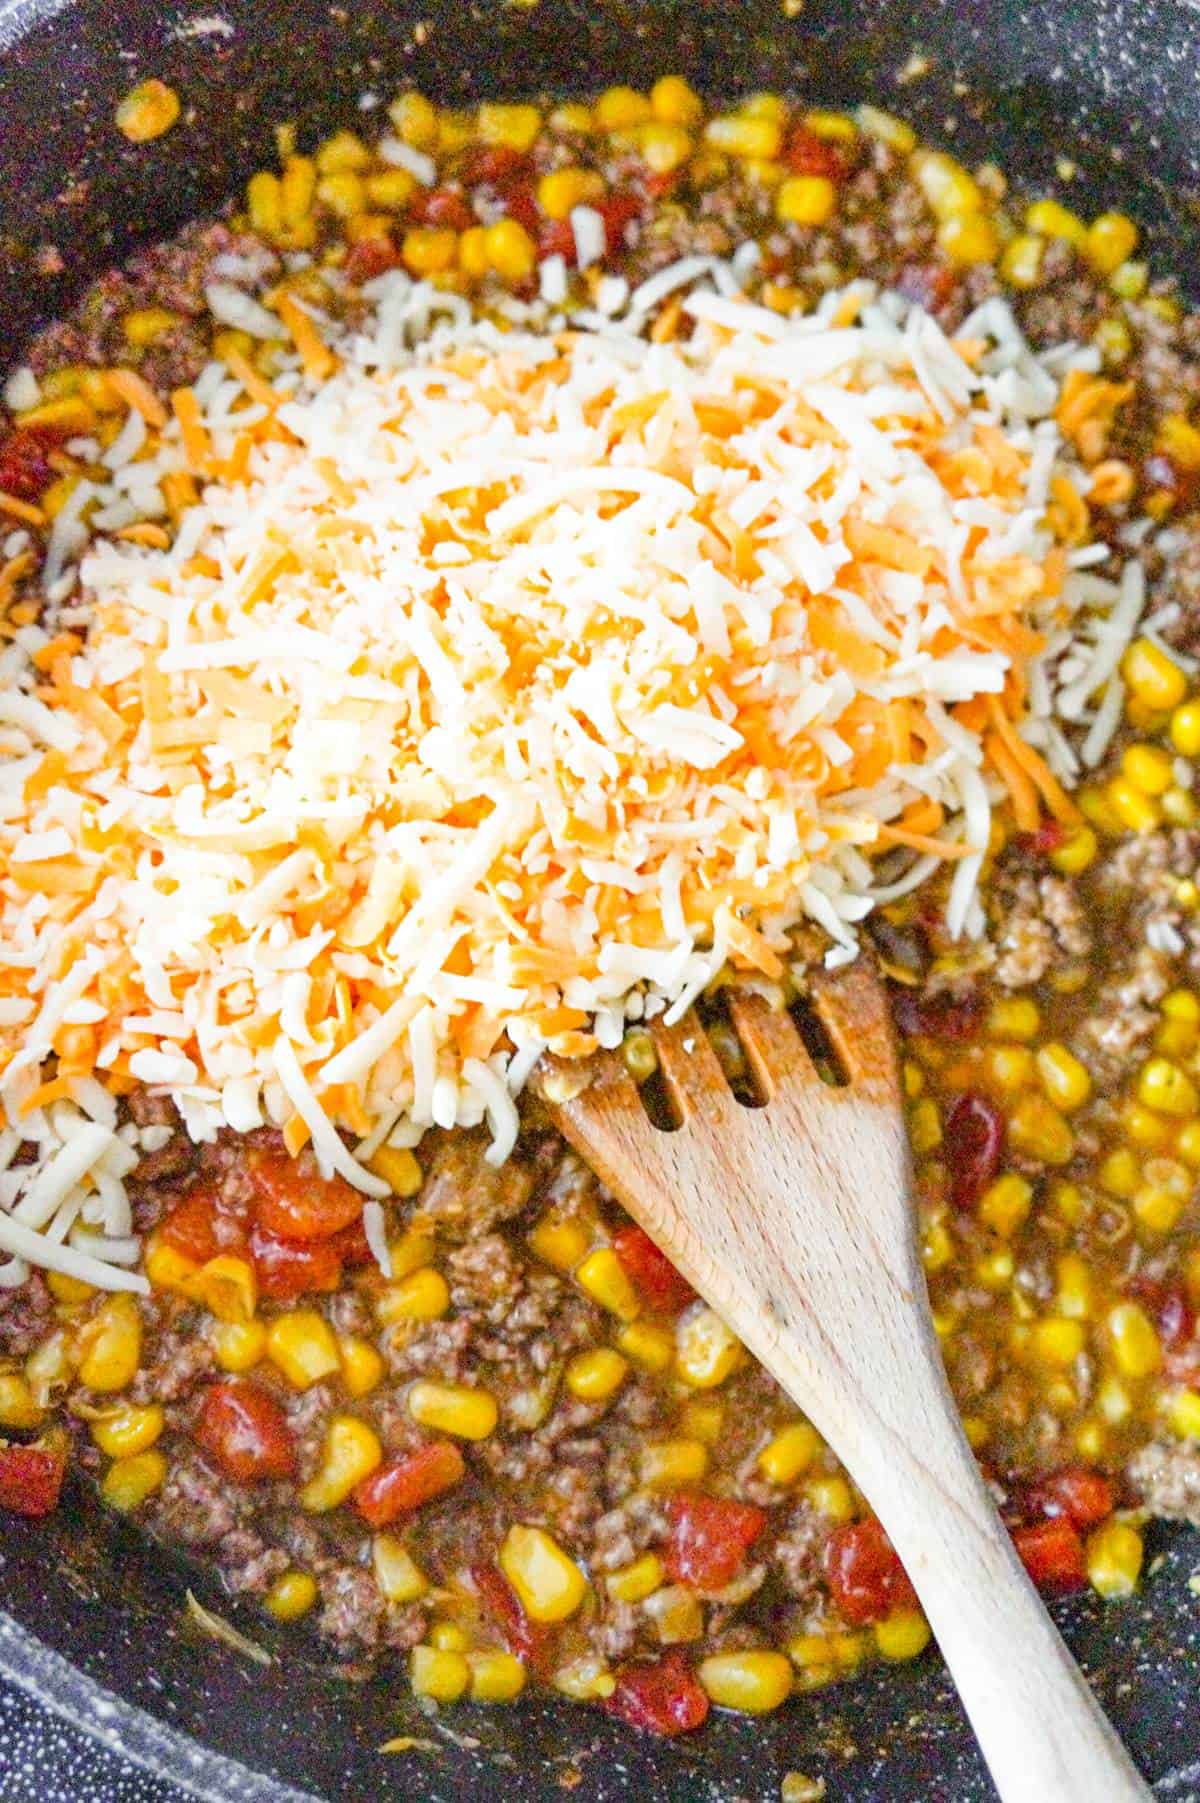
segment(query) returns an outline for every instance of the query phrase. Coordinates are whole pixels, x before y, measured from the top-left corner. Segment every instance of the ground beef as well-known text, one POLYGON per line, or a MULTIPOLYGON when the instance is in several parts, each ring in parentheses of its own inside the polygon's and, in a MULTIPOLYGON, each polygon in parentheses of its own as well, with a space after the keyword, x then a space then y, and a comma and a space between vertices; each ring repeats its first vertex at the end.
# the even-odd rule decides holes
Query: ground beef
POLYGON ((792 1504, 771 1551, 771 1564, 789 1593, 795 1598, 807 1601, 820 1589, 823 1549, 830 1532, 830 1522, 805 1499, 792 1504))
POLYGON ((42 1276, 35 1271, 24 1284, 15 1289, 0 1289, 0 1354, 18 1358, 26 1357, 38 1347, 46 1337, 53 1323, 54 1309, 53 1300, 42 1276))
POLYGON ((152 1401, 175 1403, 187 1400, 201 1381, 211 1375, 215 1369, 213 1346, 203 1329, 203 1323, 198 1311, 186 1310, 178 1325, 150 1341, 146 1359, 136 1376, 130 1390, 131 1400, 140 1405, 152 1401))
POLYGON ((1200 1448, 1187 1444, 1154 1442, 1142 1448, 1127 1465, 1127 1476, 1146 1505, 1155 1516, 1186 1520, 1200 1527, 1200 1448))
POLYGON ((245 1506, 242 1492, 216 1473, 196 1451, 177 1449, 172 1459, 168 1475, 162 1489, 149 1505, 146 1518, 148 1525, 164 1538, 192 1549, 212 1548, 225 1539, 238 1523, 245 1506))
POLYGON ((1133 1060, 1150 1043, 1160 1021, 1156 1005, 1172 983, 1170 961, 1145 945, 1139 947, 1131 963, 1100 986, 1078 1028, 1079 1050, 1097 1082, 1106 1089, 1118 1086, 1124 1079, 1133 1060))
POLYGON ((289 1568, 290 1561, 287 1553, 278 1547, 269 1547, 253 1528, 235 1528, 224 1536, 219 1547, 221 1573, 226 1586, 233 1594, 264 1595, 275 1580, 289 1568))
POLYGON ((1051 969, 1065 960, 1086 958, 1093 942, 1083 908, 1071 882, 1049 874, 1037 877, 1022 871, 1007 872, 998 880, 996 896, 997 921, 991 934, 997 955, 993 971, 996 982, 1008 989, 1028 988, 1042 981, 1051 969))
POLYGON ((374 1650, 382 1641, 386 1619, 386 1606, 371 1573, 364 1568, 342 1563, 321 1574, 320 1582, 321 1604, 318 1629, 342 1651, 351 1653, 374 1650))
POLYGON ((1194 516, 1188 523, 1181 523, 1178 532, 1180 541, 1170 560, 1163 593, 1165 602, 1179 607, 1178 616, 1165 631, 1165 638, 1180 650, 1194 656, 1200 653, 1200 517, 1194 516))
POLYGON ((421 1212, 436 1224, 438 1231, 453 1240, 471 1240, 521 1212, 528 1202, 540 1178, 548 1174, 546 1166, 555 1156, 552 1144, 547 1139, 527 1152, 523 1149, 498 1168, 488 1163, 485 1156, 490 1142, 487 1133, 458 1131, 432 1137, 432 1158, 420 1200, 421 1212))

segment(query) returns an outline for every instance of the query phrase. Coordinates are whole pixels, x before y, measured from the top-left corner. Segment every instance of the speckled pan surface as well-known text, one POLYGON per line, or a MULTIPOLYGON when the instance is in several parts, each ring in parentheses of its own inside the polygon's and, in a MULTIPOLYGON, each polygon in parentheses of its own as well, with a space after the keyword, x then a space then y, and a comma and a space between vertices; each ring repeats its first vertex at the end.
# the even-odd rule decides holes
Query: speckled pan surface
MULTIPOLYGON (((839 102, 872 96, 976 157, 992 155, 1032 186, 1052 186, 1056 157, 1070 153, 1081 168, 1074 192, 1131 206, 1149 230, 1157 261, 1200 286, 1200 3, 1196 0, 1029 0, 809 0, 789 19, 775 0, 542 0, 536 5, 397 0, 0 0, 0 365, 35 321, 56 313, 87 278, 139 240, 164 235, 223 198, 261 158, 272 123, 294 117, 305 131, 343 119, 365 89, 386 95, 408 78, 444 100, 544 88, 574 91, 678 68, 711 93, 783 85, 839 102), (135 150, 112 127, 113 106, 134 81, 152 73, 173 83, 186 101, 182 123, 158 143, 135 150)), ((238 1623, 284 1657, 265 1669, 184 1631, 182 1605, 188 1581, 210 1606, 225 1607, 196 1577, 75 1494, 49 1524, 5 1523, 0 1556, 0 1672, 101 1743, 106 1787, 88 1789, 77 1737, 0 1696, 0 1798, 5 1803, 89 1803, 92 1796, 151 1803, 186 1792, 233 1803, 309 1795, 349 1803, 393 1797, 457 1800, 499 1791, 507 1803, 659 1797, 689 1803, 777 1800, 787 1771, 824 1777, 832 1803, 969 1803, 991 1794, 937 1661, 872 1673, 757 1723, 724 1718, 682 1745, 637 1738, 606 1717, 550 1700, 429 1720, 386 1678, 364 1684, 331 1670, 301 1638, 268 1636, 252 1616, 238 1623), (116 1748, 152 1775, 148 1785, 108 1757, 116 1748), (381 1757, 380 1742, 410 1735, 411 1751, 381 1757)), ((1159 1529, 1144 1595, 1116 1608, 1074 1598, 1060 1619, 1160 1796, 1200 1800, 1199 1602, 1187 1582, 1200 1567, 1200 1536, 1159 1529)))

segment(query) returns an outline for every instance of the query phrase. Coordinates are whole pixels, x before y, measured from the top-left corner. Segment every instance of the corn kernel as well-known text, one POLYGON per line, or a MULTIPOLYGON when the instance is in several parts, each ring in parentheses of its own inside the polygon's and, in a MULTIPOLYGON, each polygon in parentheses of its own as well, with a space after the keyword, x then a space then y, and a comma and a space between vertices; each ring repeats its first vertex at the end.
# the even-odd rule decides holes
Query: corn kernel
POLYGON ((319 1467, 315 1475, 300 1491, 298 1497, 301 1507, 310 1512, 325 1513, 341 1505, 351 1493, 382 1462, 383 1452, 377 1435, 367 1423, 354 1416, 334 1415, 327 1425, 319 1467))
POLYGON ((695 146, 691 135, 680 127, 654 121, 637 128, 635 135, 636 145, 643 160, 652 173, 661 175, 668 174, 684 165, 693 153, 695 146))
POLYGON ((1093 221, 1087 231, 1086 253, 1094 268, 1104 275, 1112 275, 1132 254, 1138 243, 1138 227, 1126 216, 1116 212, 1104 212, 1093 221))
POLYGON ((473 1441, 485 1439, 494 1431, 498 1418, 497 1400, 488 1391, 464 1386, 423 1381, 412 1385, 408 1395, 408 1412, 419 1424, 441 1433, 473 1441))
POLYGON ((864 104, 857 108, 856 117, 860 128, 868 135, 874 137, 901 155, 908 155, 915 149, 917 142, 916 134, 908 124, 889 113, 873 106, 864 104))
POLYGON ((123 317, 122 329, 128 343, 135 349, 146 348, 170 331, 180 316, 161 307, 133 309, 123 317))
POLYGON ((1082 1220, 1084 1212, 1084 1198, 1077 1185, 1061 1180, 1056 1180, 1049 1188, 1048 1199, 1056 1214, 1063 1220, 1075 1226, 1082 1220))
POLYGON ((1132 334, 1127 323, 1121 318, 1109 318, 1100 320, 1093 333, 1093 342, 1100 351, 1105 364, 1111 367, 1120 367, 1128 360, 1133 348, 1132 334))
POLYGON ((111 1297, 82 1328, 78 1343, 81 1354, 78 1365, 79 1380, 90 1389, 107 1393, 123 1389, 132 1381, 139 1368, 142 1342, 142 1322, 137 1302, 132 1296, 123 1293, 111 1297))
POLYGON ((1180 1438, 1200 1440, 1200 1393, 1185 1389, 1177 1393, 1171 1400, 1167 1409, 1167 1419, 1172 1430, 1180 1438))
POLYGON ((551 1211, 542 1217, 528 1235, 528 1244, 537 1257, 559 1270, 567 1272, 573 1271, 587 1255, 592 1239, 590 1227, 577 1217, 557 1215, 551 1211))
POLYGON ((962 165, 946 153, 933 150, 918 150, 910 157, 910 169, 931 210, 938 219, 945 220, 979 212, 983 204, 983 196, 976 181, 962 165))
POLYGON ((411 1228, 399 1238, 389 1242, 388 1250, 393 1283, 414 1271, 432 1263, 436 1250, 436 1244, 433 1234, 426 1229, 411 1228))
POLYGON ((226 1323, 246 1323, 254 1317, 258 1299, 257 1279, 253 1266, 248 1260, 222 1253, 201 1266, 195 1280, 196 1293, 213 1316, 226 1323))
POLYGON ((666 1490, 678 1488, 697 1482, 706 1472, 709 1462, 709 1450, 702 1441, 688 1437, 643 1444, 639 1457, 639 1471, 641 1482, 651 1488, 666 1490))
POLYGON ((1060 203, 1051 199, 1044 199, 1033 203, 1026 209, 1025 222, 1028 229, 1043 236, 1065 240, 1078 250, 1086 252, 1088 245, 1088 230, 1082 219, 1060 203))
MULTIPOLYGON (((390 168, 366 176, 364 182, 366 197, 370 206, 390 213, 403 210, 409 203, 417 187, 415 179, 406 169, 390 168)), ((390 1152, 394 1148, 379 1148, 390 1152)))
POLYGON ((1175 707, 1171 715, 1169 728, 1172 745, 1179 754, 1187 758, 1200 758, 1200 701, 1189 701, 1175 707))
POLYGON ((638 1321, 625 1326, 617 1336, 617 1345, 628 1358, 646 1370, 660 1373, 669 1369, 675 1358, 675 1338, 669 1328, 661 1324, 638 1321))
POLYGON ((582 1603, 587 1590, 587 1580, 582 1570, 557 1544, 550 1535, 538 1527, 514 1525, 509 1530, 499 1550, 498 1562, 531 1620, 544 1623, 560 1622, 574 1614, 582 1603))
POLYGON ((607 1246, 598 1248, 585 1257, 575 1273, 576 1280, 588 1296, 623 1322, 632 1322, 640 1311, 640 1299, 629 1277, 613 1249, 607 1246))
POLYGON ((1087 1319, 1091 1312, 1092 1282, 1089 1267, 1077 1253, 1065 1253, 1058 1259, 1056 1305, 1059 1316, 1080 1320, 1087 1319))
POLYGON ((414 1693, 440 1703, 452 1703, 458 1700, 469 1687, 471 1672, 467 1659, 461 1652, 437 1649, 431 1646, 419 1644, 411 1649, 409 1671, 410 1683, 414 1693))
POLYGON ((1171 786, 1173 779, 1173 760, 1166 750, 1158 746, 1147 744, 1133 744, 1126 749, 1122 758, 1122 771, 1126 778, 1145 795, 1158 798, 1171 786))
POLYGON ((1003 249, 1000 260, 1000 269, 1004 278, 1011 286, 1020 290, 1033 289, 1039 281, 1045 244, 1043 238, 1030 233, 1021 233, 1013 237, 1003 249))
POLYGON ((815 1509, 829 1520, 843 1523, 852 1520, 855 1512, 853 1496, 849 1485, 843 1477, 834 1475, 811 1478, 804 1487, 804 1494, 815 1509))
POLYGON ((334 133, 318 147, 315 158, 317 170, 322 176, 351 171, 362 171, 371 160, 369 149, 358 135, 346 128, 334 133))
POLYGON ((653 1627, 660 1645, 672 1645, 700 1640, 704 1634, 704 1613, 699 1599, 693 1590, 685 1585, 677 1584, 664 1586, 647 1599, 643 1606, 645 1616, 653 1627))
MULTIPOLYGON (((1131 1200, 1133 1214, 1143 1231, 1152 1235, 1166 1235, 1175 1228, 1188 1201, 1192 1185, 1189 1173, 1182 1193, 1178 1184, 1154 1179, 1148 1166, 1146 1174, 1149 1179, 1138 1188, 1131 1200)), ((1151 1165, 1166 1165, 1174 1161, 1152 1160, 1151 1165)))
POLYGON ((157 78, 149 78, 131 89, 117 106, 115 118, 118 128, 130 142, 139 144, 157 139, 169 130, 179 118, 181 107, 180 98, 176 91, 157 78))
POLYGON ((1160 804, 1164 820, 1172 826, 1188 828, 1194 826, 1199 818, 1195 801, 1190 792, 1179 784, 1173 783, 1162 795, 1160 804))
POLYGON ((992 1005, 987 1019, 987 1030, 992 1037, 1027 1042, 1032 1041, 1037 1035, 1040 1025, 1040 1013, 1036 1002, 1027 997, 998 998, 992 1005))
POLYGON ((409 1148, 395 1148, 385 1144, 377 1149, 369 1161, 369 1169, 387 1183, 393 1194, 400 1199, 410 1199, 419 1192, 423 1179, 420 1165, 414 1153, 409 1148))
POLYGON ((449 1287, 444 1277, 435 1267, 427 1265, 409 1273, 397 1281, 390 1282, 377 1296, 375 1306, 378 1319, 387 1326, 404 1320, 432 1321, 445 1314, 450 1304, 449 1287))
POLYGON ((429 1581, 401 1540, 391 1534, 376 1534, 372 1544, 372 1565, 375 1578, 381 1592, 389 1603, 406 1604, 415 1601, 429 1590, 429 1581))
POLYGON ((214 1329, 211 1336, 215 1361, 221 1369, 233 1373, 240 1373, 250 1370, 267 1355, 267 1327, 261 1320, 244 1322, 221 1323, 214 1329))
POLYGON ((1034 1080, 1036 1071, 1033 1055, 1027 1046, 1001 1044, 990 1048, 986 1056, 986 1070, 992 1086, 1004 1095, 1015 1095, 1028 1088, 1034 1080))
POLYGON ((854 121, 847 114, 821 109, 812 109, 804 114, 802 122, 808 131, 825 140, 853 144, 858 135, 854 121))
POLYGON ((477 127, 479 136, 485 143, 504 147, 523 153, 531 148, 541 128, 542 116, 539 108, 529 103, 509 103, 485 102, 478 108, 477 127))
POLYGON ((1070 1367, 1083 1350, 1085 1343, 1085 1330, 1078 1320, 1063 1318, 1051 1318, 1034 1323, 1030 1331, 1030 1347, 1035 1357, 1045 1364, 1061 1368, 1070 1367))
POLYGON ((1117 1378, 1109 1376, 1102 1381, 1096 1392, 1097 1407, 1106 1422, 1113 1426, 1118 1426, 1129 1419, 1134 1405, 1127 1389, 1117 1378))
POLYGON ((595 1654, 572 1660, 557 1669, 551 1679, 555 1689, 576 1701, 584 1702, 603 1701, 612 1696, 616 1688, 616 1679, 601 1658, 595 1654))
POLYGON ((1097 1175, 1100 1186, 1112 1195, 1127 1200, 1135 1193, 1141 1181, 1140 1168, 1137 1160, 1128 1148, 1119 1148, 1104 1159, 1098 1169, 1097 1175))
POLYGON ((775 214, 780 223, 807 226, 819 226, 825 224, 832 216, 836 206, 836 191, 833 182, 824 176, 800 176, 787 177, 780 185, 775 198, 775 214))
POLYGON ((1171 1132, 1169 1121, 1136 1101, 1128 1101, 1122 1106, 1121 1117, 1126 1136, 1136 1146, 1151 1150, 1162 1146, 1171 1132))
POLYGON ((990 1292, 999 1294, 1008 1289, 1013 1279, 1015 1264, 1011 1249, 1005 1247, 992 1250, 978 1259, 974 1267, 975 1282, 990 1292))
POLYGON ((591 1402, 609 1400, 621 1386, 629 1370, 628 1361, 617 1352, 609 1348, 598 1347, 577 1354, 568 1363, 565 1375, 566 1384, 571 1393, 581 1400, 591 1402))
POLYGON ((971 1415, 962 1417, 963 1430, 969 1444, 974 1450, 978 1450, 989 1441, 991 1431, 989 1425, 982 1417, 971 1415))
POLYGON ((109 1467, 100 1485, 101 1496, 108 1505, 119 1512, 128 1513, 136 1509, 161 1487, 167 1475, 167 1460, 160 1450, 154 1448, 117 1461, 109 1467))
POLYGON ((124 1409, 117 1414, 91 1422, 91 1435, 98 1448, 110 1459, 120 1459, 143 1452, 155 1444, 162 1434, 165 1424, 164 1412, 159 1404, 124 1409))
POLYGON ((384 1360, 376 1348, 367 1340, 359 1336, 342 1336, 338 1343, 342 1381, 351 1397, 359 1398, 373 1391, 382 1380, 385 1370, 384 1360))
POLYGON ((917 1658, 929 1644, 931 1633, 927 1622, 920 1610, 910 1608, 895 1610, 874 1625, 875 1648, 884 1659, 893 1662, 902 1662, 917 1658))
POLYGON ((1187 678, 1177 664, 1153 641, 1142 637, 1133 641, 1125 652, 1121 667, 1123 676, 1132 696, 1157 712, 1173 709, 1184 700, 1187 690, 1187 678))
POLYGON ((703 104, 698 94, 681 77, 669 75, 660 78, 650 91, 650 105, 655 119, 670 125, 687 127, 697 124, 703 115, 703 104))
POLYGON ((1151 1058, 1143 1067, 1138 1078, 1138 1097, 1145 1106, 1160 1113, 1175 1117, 1195 1116, 1200 1108, 1200 1097, 1192 1080, 1180 1066, 1163 1057, 1151 1058))
POLYGON ((760 1471, 770 1482, 781 1485, 793 1484, 810 1466, 820 1451, 821 1442, 814 1428, 807 1421, 796 1421, 780 1430, 759 1453, 757 1463, 760 1471))
POLYGON ((389 118, 397 134, 406 144, 423 151, 431 150, 437 143, 439 136, 439 121, 437 112, 428 99, 418 92, 410 91, 400 95, 388 109, 389 118))
POLYGON ((311 1610, 317 1600, 318 1588, 316 1581, 310 1573, 297 1569, 292 1569, 283 1573, 273 1582, 263 1598, 264 1607, 279 1622, 289 1622, 298 1620, 311 1610))
POLYGON ((297 1310, 274 1317, 268 1329, 266 1350, 268 1358, 296 1390, 304 1390, 340 1370, 340 1362, 336 1338, 327 1320, 315 1310, 297 1310))
POLYGON ((472 1701, 484 1703, 507 1703, 520 1695, 527 1681, 526 1669, 519 1658, 505 1651, 493 1650, 469 1655, 470 1678, 469 1695, 472 1701))
POLYGON ((605 1580, 606 1588, 616 1600, 630 1604, 642 1601, 661 1586, 665 1575, 662 1561, 657 1554, 647 1552, 627 1566, 607 1574, 605 1580))
POLYGON ((680 1316, 676 1326, 677 1348, 675 1362, 676 1373, 682 1382, 696 1389, 716 1388, 745 1360, 744 1349, 738 1339, 715 1312, 706 1306, 697 1306, 680 1316))
POLYGON ((1127 1522, 1111 1519, 1095 1529, 1088 1539, 1086 1547, 1086 1563, 1089 1580, 1097 1593, 1106 1598, 1128 1597, 1134 1593, 1140 1576, 1143 1558, 1143 1541, 1137 1530, 1127 1522))
POLYGON ((423 277, 447 271, 454 265, 457 255, 457 235, 450 228, 413 228, 406 232, 402 245, 402 258, 408 269, 416 276, 423 277))
POLYGON ((684 1436, 698 1440, 710 1447, 717 1445, 722 1437, 726 1416, 726 1406, 722 1399, 715 1395, 701 1392, 688 1398, 678 1415, 679 1430, 684 1436))
POLYGON ((31 1430, 37 1427, 43 1419, 45 1411, 38 1401, 26 1377, 15 1373, 2 1373, 0 1377, 0 1430, 31 1430))
POLYGON ((505 218, 485 228, 484 243, 488 265, 506 282, 518 282, 527 278, 533 271, 537 258, 536 246, 529 234, 519 222, 510 218, 505 218))
POLYGON ((1056 870, 1067 875, 1079 874, 1091 866, 1097 856, 1098 844, 1097 834, 1090 825, 1083 823, 1071 830, 1061 845, 1051 852, 1049 861, 1056 870))
POLYGON ((591 134, 595 123, 591 109, 587 105, 577 102, 564 102, 553 108, 547 121, 551 129, 561 134, 577 134, 585 136, 591 134))
POLYGON ((69 1382, 73 1371, 71 1343, 67 1330, 60 1328, 52 1332, 25 1360, 24 1376, 39 1407, 48 1406, 55 1394, 69 1382))
POLYGON ((782 136, 780 125, 773 120, 737 114, 719 116, 709 120, 704 131, 704 140, 708 145, 724 154, 744 159, 759 159, 772 160, 778 157, 781 146, 782 136))
POLYGON ((1161 1346, 1156 1330, 1142 1308, 1137 1303, 1122 1303, 1114 1307, 1108 1315, 1107 1324, 1116 1363, 1123 1376, 1134 1378, 1147 1376, 1156 1371, 1161 1363, 1161 1346))
POLYGON ((651 103, 646 96, 627 86, 614 86, 605 91, 594 104, 593 112, 596 127, 603 132, 625 131, 644 123, 651 117, 651 103))
POLYGON ((1082 1106, 1089 1098, 1092 1088, 1092 1079, 1086 1067, 1060 1042, 1050 1042, 1039 1049, 1035 1058, 1039 1078, 1049 1100, 1064 1114, 1072 1112, 1082 1106))
POLYGON ((1107 787, 1107 796, 1113 810, 1123 827, 1131 831, 1142 834, 1153 831, 1161 824, 1161 811, 1152 799, 1125 778, 1119 777, 1112 780, 1107 787))
POLYGON ((284 228, 293 228, 302 224, 311 213, 316 191, 316 167, 311 158, 290 155, 286 160, 280 182, 280 206, 284 228))
POLYGON ((1033 1198, 1032 1184, 1016 1173, 1007 1173, 997 1179, 984 1191, 979 1203, 979 1213, 984 1222, 1003 1238, 1009 1238, 1023 1225, 1029 1214, 1033 1198))
POLYGON ((1074 1433, 1074 1445, 1081 1457, 1089 1464, 1096 1464, 1101 1461, 1107 1448, 1108 1436, 1102 1423, 1093 1420, 1081 1422, 1074 1433))
POLYGON ((954 1243, 944 1220, 939 1218, 929 1222, 922 1233, 920 1249, 923 1267, 928 1272, 935 1272, 943 1269, 952 1262, 954 1254, 954 1243))
POLYGON ((95 1287, 67 1274, 49 1270, 45 1275, 46 1285, 57 1302, 65 1307, 72 1308, 88 1300, 97 1293, 95 1287))
POLYGON ((457 1622, 442 1621, 435 1624, 429 1631, 429 1644, 440 1650, 449 1651, 466 1652, 470 1645, 470 1639, 465 1629, 457 1622))
POLYGON ((909 1137, 914 1154, 921 1156, 937 1148, 942 1142, 942 1130, 937 1104, 930 1098, 923 1098, 917 1102, 911 1111, 909 1121, 909 1137))
POLYGON ((556 220, 566 220, 575 206, 593 204, 604 195, 604 181, 597 171, 574 167, 563 167, 546 173, 538 183, 537 198, 542 211, 549 217, 556 220))
POLYGON ((718 1706, 749 1714, 767 1713, 779 1707, 791 1692, 792 1672, 788 1659, 781 1653, 751 1650, 714 1654, 700 1663, 696 1676, 706 1694, 718 1706))
POLYGON ((1074 1136, 1064 1116, 1042 1096, 1030 1095, 1020 1099, 1013 1110, 1009 1122, 1010 1141, 1016 1149, 1051 1165, 1068 1164, 1074 1153, 1074 1136))
POLYGON ((1189 1122, 1181 1127, 1176 1137, 1175 1148, 1177 1156, 1193 1170, 1200 1169, 1200 1122, 1189 1122))
POLYGON ((353 171, 348 169, 324 176, 316 185, 316 199, 339 218, 348 219, 365 211, 367 202, 366 188, 361 178, 353 171))

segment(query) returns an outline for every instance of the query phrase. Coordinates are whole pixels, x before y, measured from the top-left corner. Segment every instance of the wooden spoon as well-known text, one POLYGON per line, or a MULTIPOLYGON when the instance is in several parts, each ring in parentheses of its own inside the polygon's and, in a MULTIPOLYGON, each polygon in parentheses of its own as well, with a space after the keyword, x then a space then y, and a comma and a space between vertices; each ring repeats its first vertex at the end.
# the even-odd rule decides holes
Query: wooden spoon
POLYGON ((822 1081, 792 1020, 751 994, 731 994, 730 1007, 763 1107, 739 1105, 697 1018, 650 1028, 679 1125, 673 1132, 655 1128, 617 1054, 604 1054, 582 1067, 548 1061, 538 1084, 563 1134, 824 1436, 864 1492, 910 1574, 1004 1803, 1117 1803, 1150 1795, 1072 1660, 1002 1527, 966 1439, 944 1374, 917 1251, 896 1057, 885 994, 866 958, 814 981, 812 1001, 847 1078, 842 1088, 822 1081))

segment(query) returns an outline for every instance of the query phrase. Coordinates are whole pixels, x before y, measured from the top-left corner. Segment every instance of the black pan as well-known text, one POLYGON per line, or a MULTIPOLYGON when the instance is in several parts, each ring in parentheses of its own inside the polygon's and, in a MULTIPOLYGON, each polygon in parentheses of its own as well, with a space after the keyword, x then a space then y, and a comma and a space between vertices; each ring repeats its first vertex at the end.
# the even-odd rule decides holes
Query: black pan
MULTIPOLYGON (((438 0, 0 0, 0 315, 7 324, 0 366, 13 361, 29 328, 62 309, 101 268, 219 203, 269 153, 273 124, 294 117, 306 138, 346 118, 365 88, 385 96, 407 81, 448 102, 550 89, 569 93, 679 70, 713 95, 781 86, 836 104, 872 97, 975 160, 991 155, 1028 187, 1050 191, 1062 156, 1079 165, 1069 195, 1084 211, 1119 202, 1145 225, 1159 263, 1194 283, 1200 235, 1200 4, 1186 0, 808 0, 760 0, 547 0, 469 5, 438 0), (147 74, 172 82, 186 100, 182 124, 153 146, 130 148, 111 124, 115 101, 147 74)), ((352 1684, 291 1635, 271 1636, 254 1615, 241 1624, 283 1657, 266 1669, 184 1630, 182 1604, 189 1581, 208 1604, 237 1615, 200 1580, 74 1492, 48 1524, 5 1520, 0 1552, 0 1669, 146 1763, 212 1799, 273 1798, 299 1791, 345 1803, 391 1796, 454 1800, 502 1790, 506 1803, 555 1798, 777 1799, 788 1771, 825 1776, 834 1803, 985 1798, 991 1792, 944 1674, 933 1657, 810 1697, 759 1723, 724 1717, 685 1743, 659 1743, 551 1698, 504 1710, 458 1709, 440 1724, 419 1713, 400 1675, 352 1684), (404 1755, 379 1756, 379 1743, 403 1733, 420 1744, 404 1755)), ((1120 1606, 1073 1598, 1059 1619, 1142 1767, 1170 1799, 1200 1798, 1200 1740, 1195 1633, 1200 1607, 1187 1586, 1200 1546, 1186 1530, 1157 1530, 1144 1595, 1120 1606)))

